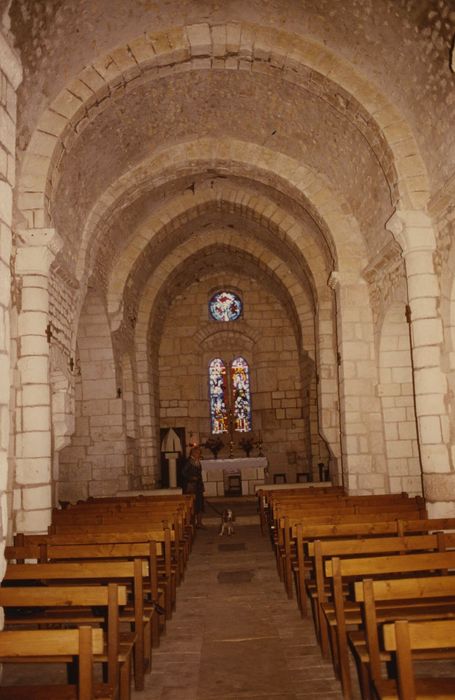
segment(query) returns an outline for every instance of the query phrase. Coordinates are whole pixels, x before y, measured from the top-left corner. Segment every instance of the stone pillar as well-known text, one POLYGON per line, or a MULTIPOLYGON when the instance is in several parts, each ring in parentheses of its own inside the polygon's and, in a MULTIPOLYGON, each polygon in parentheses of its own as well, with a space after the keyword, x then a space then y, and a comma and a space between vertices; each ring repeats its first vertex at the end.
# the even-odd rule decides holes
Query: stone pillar
POLYGON ((17 360, 20 379, 17 408, 16 459, 16 487, 20 494, 20 503, 16 515, 16 530, 23 532, 33 532, 44 531, 50 523, 52 503, 51 411, 51 401, 49 367, 50 344, 45 330, 52 332, 52 326, 48 327, 49 319, 49 296, 48 285, 50 266, 63 243, 54 229, 31 229, 20 234, 24 244, 16 251, 16 275, 21 286, 21 295, 18 319, 18 356, 17 360))
MULTIPOLYGON (((10 447, 10 413, 11 371, 11 337, 10 332, 11 310, 11 275, 10 270, 12 239, 11 233, 13 188, 15 184, 16 101, 16 92, 22 80, 22 69, 20 61, 0 31, 0 379, 0 535, 0 580, 2 579, 6 565, 3 555, 4 546, 11 526, 11 506, 12 496, 9 492, 12 480, 9 474, 12 464, 8 459, 10 447)), ((2 626, 2 614, 0 620, 2 626)))
POLYGON ((450 430, 446 404, 448 388, 447 378, 442 369, 441 361, 442 357, 443 328, 439 310, 440 288, 434 265, 433 256, 436 246, 436 240, 431 220, 426 213, 418 211, 397 211, 388 222, 387 227, 401 246, 405 262, 410 312, 413 366, 416 400, 416 411, 423 476, 423 487, 430 517, 455 517, 455 471, 453 461, 454 448, 450 446, 450 430))
MULTIPOLYGON (((334 482, 341 483, 341 456, 339 410, 338 380, 336 351, 334 345, 335 328, 334 323, 334 300, 325 298, 327 293, 320 292, 319 297, 317 320, 317 330, 318 346, 317 353, 318 363, 317 367, 319 383, 318 397, 319 419, 321 431, 331 451, 331 475, 334 482)), ((324 461, 321 454, 314 460, 313 469, 314 474, 318 472, 317 462, 324 461)))
POLYGON ((389 491, 384 452, 384 443, 381 408, 377 394, 378 380, 374 344, 373 321, 366 282, 355 273, 332 272, 329 283, 336 293, 341 437, 343 483, 350 493, 383 493, 389 491))
POLYGON ((168 461, 169 469, 169 488, 177 488, 177 458, 179 453, 173 452, 165 453, 165 456, 168 461))

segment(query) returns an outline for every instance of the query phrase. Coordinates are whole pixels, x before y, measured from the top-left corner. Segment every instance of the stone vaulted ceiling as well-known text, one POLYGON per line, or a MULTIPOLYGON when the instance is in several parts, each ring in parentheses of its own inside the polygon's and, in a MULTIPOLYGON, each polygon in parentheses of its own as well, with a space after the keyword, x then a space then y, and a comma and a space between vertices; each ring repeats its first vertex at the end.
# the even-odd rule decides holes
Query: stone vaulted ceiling
MULTIPOLYGON (((95 271, 106 290, 112 311, 118 310, 126 282, 140 296, 147 278, 164 261, 181 269, 170 253, 207 230, 231 225, 239 235, 259 244, 220 259, 234 268, 246 253, 260 259, 263 250, 306 279, 301 283, 314 291, 352 254, 359 271, 392 240, 384 225, 402 200, 424 203, 452 174, 455 150, 451 125, 455 101, 452 76, 448 71, 448 52, 455 22, 455 11, 450 2, 438 0, 267 0, 261 1, 125 0, 15 0, 1 3, 4 19, 24 65, 24 80, 18 94, 19 193, 16 214, 19 227, 55 226, 65 245, 60 256, 81 281, 95 271), (200 209, 191 214, 191 193, 200 209), (215 188, 214 204, 208 191, 215 188), (36 176, 38 165, 45 174, 36 176), (299 167, 306 171, 293 177, 299 167)), ((188 265, 200 265, 188 249, 188 265)))

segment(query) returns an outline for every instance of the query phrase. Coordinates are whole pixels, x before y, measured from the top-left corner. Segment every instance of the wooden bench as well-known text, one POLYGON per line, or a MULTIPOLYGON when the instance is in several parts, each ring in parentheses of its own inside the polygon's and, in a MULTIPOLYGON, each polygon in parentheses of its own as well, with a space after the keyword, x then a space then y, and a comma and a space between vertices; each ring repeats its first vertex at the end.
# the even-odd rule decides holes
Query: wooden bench
MULTIPOLYGON (((397 506, 391 506, 395 509, 391 511, 385 509, 379 513, 374 510, 370 513, 367 508, 363 514, 344 514, 341 509, 331 514, 293 518, 287 517, 280 520, 276 545, 276 556, 278 573, 284 584, 286 592, 289 598, 293 597, 292 574, 294 563, 298 561, 298 541, 293 536, 297 525, 329 525, 333 526, 350 523, 366 523, 370 524, 375 521, 396 520, 403 516, 404 511, 396 510, 397 506)), ((425 511, 414 511, 406 509, 405 516, 414 519, 424 517, 425 511)))
MULTIPOLYGON (((306 555, 311 542, 318 539, 329 539, 377 537, 389 535, 394 536, 403 536, 411 534, 424 534, 447 530, 455 530, 455 517, 454 518, 432 519, 405 520, 399 519, 388 521, 327 524, 300 524, 293 525, 290 537, 295 540, 296 552, 296 561, 294 565, 297 587, 304 591, 306 577, 311 573, 312 564, 306 555)), ((302 603, 301 613, 304 617, 306 613, 306 596, 298 596, 298 600, 302 603)))
POLYGON ((154 613, 153 608, 144 608, 143 579, 149 577, 148 562, 137 559, 132 562, 122 561, 60 563, 32 564, 9 564, 6 569, 4 582, 49 581, 62 583, 70 581, 72 586, 79 582, 95 581, 99 583, 106 583, 113 582, 128 583, 131 587, 133 597, 132 606, 123 610, 120 616, 120 621, 129 623, 133 627, 136 636, 134 647, 134 674, 136 690, 142 690, 144 686, 144 678, 145 670, 151 668, 151 620, 154 613))
POLYGON ((349 663, 347 629, 349 625, 357 626, 362 623, 361 612, 358 604, 351 598, 346 598, 344 582, 395 575, 411 574, 435 572, 444 573, 448 570, 455 568, 455 551, 417 554, 342 559, 335 557, 325 563, 325 575, 333 579, 333 603, 327 603, 322 605, 324 616, 331 634, 332 650, 335 671, 341 679, 344 698, 351 698, 352 690, 349 669, 349 663))
POLYGON ((397 681, 378 679, 374 683, 376 692, 380 700, 446 700, 455 698, 455 674, 451 677, 423 677, 415 678, 413 667, 413 655, 415 650, 455 649, 455 620, 417 622, 409 622, 405 620, 401 620, 383 627, 385 649, 396 653, 397 661, 398 677, 397 681))
MULTIPOLYGON (((159 584, 164 587, 166 595, 165 602, 166 618, 169 620, 176 605, 177 566, 173 564, 172 545, 175 533, 167 528, 162 528, 151 530, 136 531, 125 527, 105 526, 91 527, 77 526, 73 529, 68 529, 61 533, 53 535, 16 535, 15 540, 15 549, 32 545, 41 547, 41 561, 47 561, 47 550, 48 546, 79 545, 83 546, 109 544, 141 544, 156 543, 159 579, 159 584)), ((7 558, 11 558, 11 550, 6 548, 7 558)))
POLYGON ((114 696, 113 689, 106 685, 93 684, 93 654, 102 654, 104 645, 102 630, 84 626, 71 630, 46 630, 4 631, 0 632, 0 663, 34 663, 37 657, 46 656, 52 663, 74 657, 78 657, 78 686, 45 685, 21 686, 1 686, 0 691, 1 700, 94 700, 112 700, 114 696))
POLYGON ((102 523, 80 522, 53 525, 49 530, 49 534, 54 535, 71 536, 79 534, 87 535, 92 534, 100 541, 106 533, 117 533, 141 535, 141 541, 153 540, 162 541, 170 546, 169 553, 170 565, 175 564, 176 586, 180 584, 183 578, 185 563, 185 559, 182 553, 184 548, 178 531, 169 528, 161 523, 146 522, 133 518, 127 520, 118 518, 104 518, 102 523), (154 533, 153 538, 150 533, 154 533))
MULTIPOLYGON (((367 579, 354 584, 355 600, 363 606, 364 629, 348 633, 349 641, 358 669, 363 698, 370 698, 370 689, 372 680, 379 680, 381 676, 381 661, 390 661, 390 654, 381 649, 379 629, 384 623, 403 618, 414 621, 441 619, 455 617, 455 576, 434 576, 428 577, 388 579, 377 580, 367 579)), ((455 654, 453 649, 446 657, 453 658, 455 654)), ((420 658, 427 658, 429 653, 419 654, 420 658)), ((431 652, 429 658, 434 658, 431 652)))
POLYGON ((331 596, 329 581, 324 575, 324 562, 328 559, 334 557, 366 557, 390 554, 442 551, 455 548, 455 535, 442 533, 435 535, 419 535, 399 537, 378 537, 342 540, 317 540, 308 544, 308 557, 314 561, 313 578, 306 580, 305 585, 308 596, 312 603, 313 615, 316 633, 320 641, 324 657, 328 652, 328 646, 327 629, 322 620, 322 606, 327 603, 331 596))
POLYGON ((94 652, 94 661, 107 664, 108 682, 115 692, 119 689, 120 700, 128 700, 130 695, 131 657, 134 641, 134 635, 120 635, 119 614, 119 607, 127 604, 126 587, 111 583, 106 586, 25 587, 0 587, 0 604, 5 610, 6 616, 5 623, 8 628, 40 625, 98 625, 105 626, 107 633, 105 648, 100 652, 94 652), (92 607, 105 608, 104 614, 94 614, 92 607))

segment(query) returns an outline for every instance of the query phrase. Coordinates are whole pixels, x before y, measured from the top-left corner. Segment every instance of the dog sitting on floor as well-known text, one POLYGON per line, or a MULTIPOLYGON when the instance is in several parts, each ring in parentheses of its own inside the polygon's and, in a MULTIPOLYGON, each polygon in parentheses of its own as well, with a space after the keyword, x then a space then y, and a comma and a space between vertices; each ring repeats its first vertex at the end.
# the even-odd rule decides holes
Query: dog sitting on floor
POLYGON ((221 525, 219 535, 222 536, 225 534, 228 536, 234 535, 234 527, 233 523, 235 519, 232 509, 225 509, 221 516, 221 525))

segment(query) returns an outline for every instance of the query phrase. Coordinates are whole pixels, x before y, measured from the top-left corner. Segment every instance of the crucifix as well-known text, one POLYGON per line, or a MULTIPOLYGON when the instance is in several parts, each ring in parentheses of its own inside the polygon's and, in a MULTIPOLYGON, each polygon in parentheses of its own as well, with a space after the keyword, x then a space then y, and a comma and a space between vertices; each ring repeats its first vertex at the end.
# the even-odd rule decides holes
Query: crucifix
POLYGON ((231 408, 229 408, 228 419, 228 423, 229 445, 229 458, 233 458, 234 454, 234 417, 233 412, 231 408))

